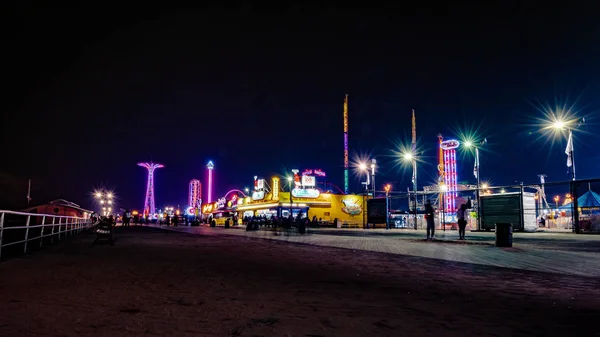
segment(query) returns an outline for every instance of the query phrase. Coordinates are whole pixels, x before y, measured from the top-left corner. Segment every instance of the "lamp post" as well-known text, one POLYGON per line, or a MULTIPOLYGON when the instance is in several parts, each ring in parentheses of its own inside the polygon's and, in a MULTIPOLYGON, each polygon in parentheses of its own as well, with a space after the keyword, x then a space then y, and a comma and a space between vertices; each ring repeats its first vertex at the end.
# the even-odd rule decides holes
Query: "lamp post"
POLYGON ((386 199, 386 229, 390 229, 389 215, 390 213, 390 203, 389 194, 391 187, 391 185, 390 184, 386 184, 384 188, 386 195, 385 193, 386 199))
MULTIPOLYGON (((360 163, 358 168, 362 171, 366 172, 366 181, 360 183, 365 185, 365 188, 363 194, 363 208, 364 209, 366 209, 366 205, 367 197, 369 192, 370 176, 366 163, 360 163)), ((366 214, 363 210, 363 228, 366 228, 366 214)))
POLYGON ((416 231, 418 227, 417 218, 418 213, 417 208, 417 157, 416 159, 417 154, 411 151, 403 153, 403 159, 411 163, 412 169, 412 174, 413 196, 413 202, 414 224, 414 228, 416 231))
POLYGON ((469 141, 464 142, 464 145, 468 148, 475 148, 475 159, 474 172, 477 182, 476 198, 477 204, 477 230, 481 230, 480 202, 480 196, 481 192, 480 191, 481 187, 480 180, 481 175, 480 174, 480 167, 479 148, 487 143, 487 139, 485 138, 481 141, 479 146, 476 146, 473 142, 469 141))
POLYGON ((371 162, 371 168, 372 182, 373 194, 373 198, 377 197, 376 196, 376 190, 375 177, 376 159, 372 159, 371 162))
POLYGON ((111 192, 105 191, 96 191, 94 194, 95 197, 100 204, 102 208, 102 215, 104 216, 108 216, 112 214, 113 195, 111 192))
MULTIPOLYGON (((293 178, 291 177, 287 177, 288 185, 289 186, 290 200, 289 215, 293 218, 292 197, 292 186, 293 178)), ((289 219, 289 216, 288 217, 289 219)))
POLYGON ((561 135, 563 131, 568 131, 568 138, 567 145, 565 152, 567 155, 567 166, 571 168, 571 175, 573 183, 571 183, 571 194, 573 198, 571 214, 574 232, 580 234, 579 220, 578 201, 575 180, 576 182, 576 175, 574 153, 573 123, 577 123, 577 128, 581 127, 584 122, 585 124, 585 117, 577 120, 566 120, 559 118, 553 121, 549 127, 561 135))

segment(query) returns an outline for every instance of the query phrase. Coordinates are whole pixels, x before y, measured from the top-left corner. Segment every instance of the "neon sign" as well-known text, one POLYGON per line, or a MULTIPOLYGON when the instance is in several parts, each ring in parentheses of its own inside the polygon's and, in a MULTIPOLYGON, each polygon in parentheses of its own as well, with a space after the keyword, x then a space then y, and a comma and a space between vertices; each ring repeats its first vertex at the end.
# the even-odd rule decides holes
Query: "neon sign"
POLYGON ((204 206, 203 204, 202 211, 204 213, 208 213, 212 212, 213 208, 213 204, 205 204, 204 206))
POLYGON ((276 201, 279 200, 279 185, 280 179, 277 177, 273 177, 272 182, 272 200, 276 201))
POLYGON ((320 169, 307 169, 303 171, 302 175, 313 175, 321 177, 326 177, 326 172, 320 169))
POLYGON ((314 187, 316 184, 316 180, 314 176, 303 175, 301 183, 302 183, 302 186, 307 187, 314 187))
POLYGON ((292 196, 298 198, 318 198, 320 194, 319 190, 315 189, 308 188, 306 189, 298 188, 294 188, 292 191, 292 196))
POLYGON ((223 198, 219 198, 216 202, 215 205, 217 209, 223 208, 225 206, 226 202, 226 198, 225 197, 221 197, 223 198))
POLYGON ((191 216, 195 215, 196 211, 197 210, 193 207, 188 207, 186 211, 187 214, 191 216))
POLYGON ((447 140, 440 143, 440 148, 443 150, 450 150, 458 148, 460 146, 460 142, 457 140, 447 140))
POLYGON ((255 200, 260 200, 264 199, 265 195, 264 189, 260 191, 256 191, 252 192, 252 199, 255 200))

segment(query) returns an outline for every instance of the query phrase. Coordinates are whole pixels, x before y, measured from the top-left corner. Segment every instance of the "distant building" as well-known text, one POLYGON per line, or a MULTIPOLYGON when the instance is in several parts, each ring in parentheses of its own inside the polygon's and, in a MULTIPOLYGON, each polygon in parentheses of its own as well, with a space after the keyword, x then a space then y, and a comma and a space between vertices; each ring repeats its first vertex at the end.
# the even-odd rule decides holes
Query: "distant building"
POLYGON ((92 211, 84 209, 78 205, 72 202, 67 201, 62 199, 57 199, 44 204, 32 207, 22 210, 22 212, 42 214, 65 216, 74 216, 84 218, 89 218, 92 211))

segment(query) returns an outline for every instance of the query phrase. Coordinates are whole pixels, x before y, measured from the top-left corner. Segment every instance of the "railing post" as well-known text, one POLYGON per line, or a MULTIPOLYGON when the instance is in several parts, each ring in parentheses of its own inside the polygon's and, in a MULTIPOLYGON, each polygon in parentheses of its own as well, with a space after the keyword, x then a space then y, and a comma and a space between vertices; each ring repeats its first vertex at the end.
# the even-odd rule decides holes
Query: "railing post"
POLYGON ((54 241, 54 235, 55 225, 55 221, 56 217, 53 217, 52 220, 52 224, 51 237, 50 235, 51 239, 51 245, 54 241))
POLYGON ((27 252, 27 249, 29 237, 28 238, 29 231, 29 227, 30 223, 31 215, 29 215, 27 216, 26 227, 25 237, 24 248, 24 254, 28 253, 27 252))
POLYGON ((40 248, 42 248, 43 244, 44 236, 45 220, 46 216, 44 215, 42 218, 42 225, 40 235, 40 248))
POLYGON ((57 240, 60 241, 61 237, 62 223, 62 219, 61 217, 57 218, 59 219, 58 228, 58 236, 57 240))
POLYGON ((4 221, 5 217, 5 213, 1 213, 0 216, 0 259, 1 261, 2 243, 3 235, 4 221))

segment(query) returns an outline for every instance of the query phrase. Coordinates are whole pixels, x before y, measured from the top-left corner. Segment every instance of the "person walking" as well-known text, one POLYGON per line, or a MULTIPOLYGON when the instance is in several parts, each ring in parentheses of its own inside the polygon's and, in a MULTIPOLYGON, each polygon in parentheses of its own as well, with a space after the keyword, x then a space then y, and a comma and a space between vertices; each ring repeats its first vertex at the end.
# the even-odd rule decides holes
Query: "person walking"
POLYGON ((466 214, 467 205, 463 204, 461 204, 459 210, 458 208, 457 213, 459 232, 459 240, 465 240, 465 235, 466 225, 467 223, 465 219, 465 212, 466 214))
POLYGON ((430 240, 428 239, 434 240, 435 238, 434 234, 435 232, 434 215, 435 211, 432 205, 430 200, 427 200, 426 204, 425 205, 425 214, 427 226, 427 239, 430 240))

